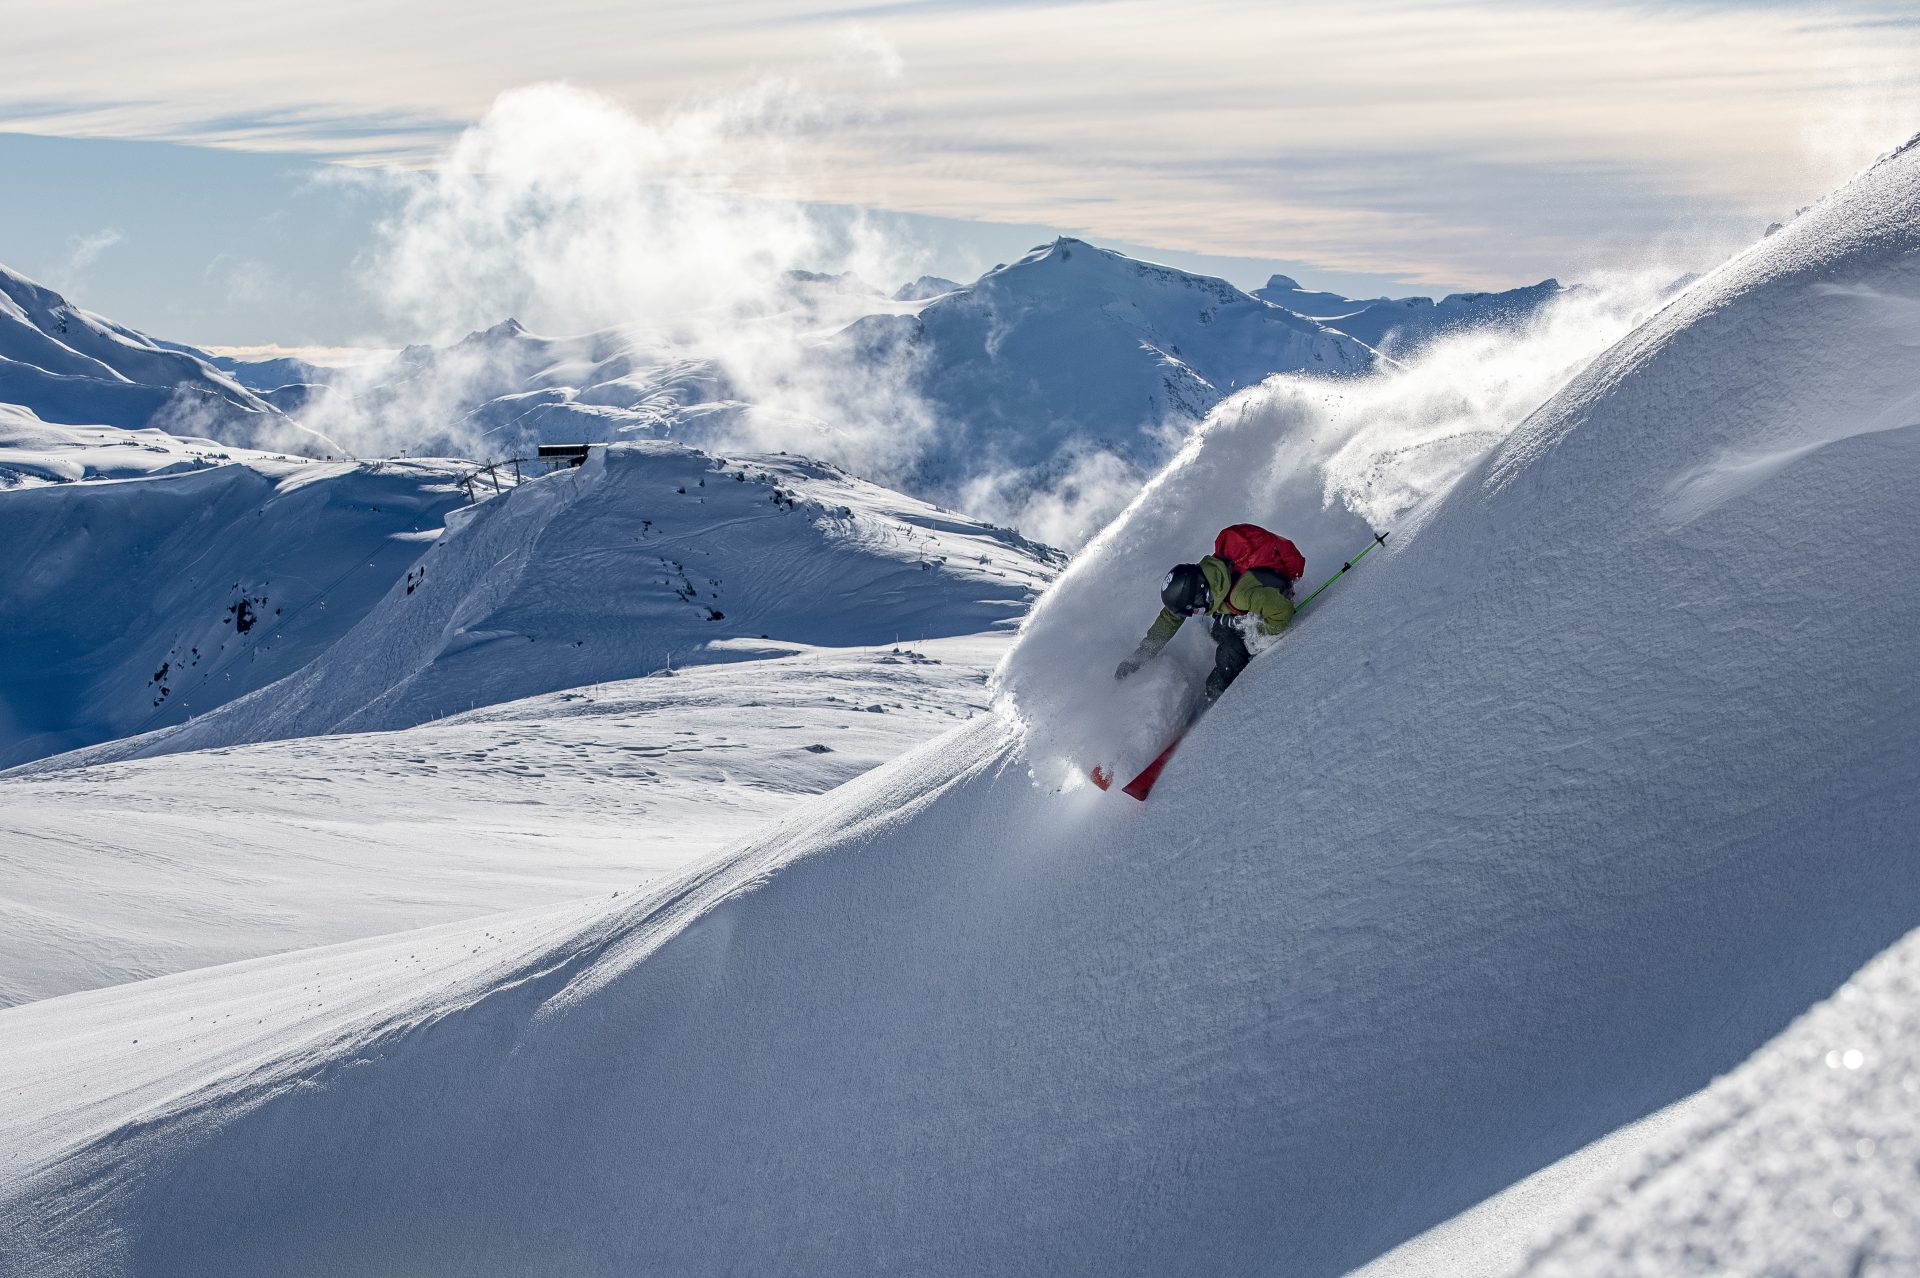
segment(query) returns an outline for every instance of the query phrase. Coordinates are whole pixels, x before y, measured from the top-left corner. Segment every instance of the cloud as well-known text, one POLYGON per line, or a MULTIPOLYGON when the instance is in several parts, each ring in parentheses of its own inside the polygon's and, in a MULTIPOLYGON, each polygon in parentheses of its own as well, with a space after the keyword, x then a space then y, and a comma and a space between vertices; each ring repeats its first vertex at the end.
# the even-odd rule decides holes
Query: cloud
POLYGON ((1020 472, 995 472, 973 478, 961 488, 960 505, 969 513, 1016 529, 1045 544, 1069 550, 1078 549, 1133 500, 1149 476, 1136 464, 1107 450, 1091 449, 1068 454, 1049 476, 1035 476, 1020 472))
POLYGON ((476 414, 485 401, 524 389, 554 347, 500 323, 511 316, 540 334, 594 335, 565 344, 578 358, 621 364, 609 404, 626 410, 620 429, 635 429, 643 416, 680 439, 703 446, 797 451, 824 458, 883 481, 905 482, 934 419, 914 389, 913 352, 897 345, 869 346, 833 335, 849 319, 890 302, 850 282, 810 281, 793 273, 825 271, 888 282, 917 273, 919 259, 855 213, 824 215, 804 203, 816 139, 843 118, 834 98, 796 80, 773 80, 687 102, 671 113, 644 119, 605 95, 565 84, 535 85, 505 93, 414 185, 403 210, 387 222, 369 277, 399 330, 433 335, 443 350, 350 374, 310 411, 310 425, 367 453, 430 448, 492 457, 521 444, 552 404, 538 398, 476 414), (750 174, 755 185, 784 187, 786 197, 741 191, 750 174), (691 396, 704 402, 698 417, 672 413, 691 396))
MULTIPOLYGON (((479 23, 451 0, 279 7, 204 0, 134 10, 109 0, 68 0, 11 14, 0 76, 19 107, 0 106, 0 127, 204 140, 373 161, 431 162, 455 121, 476 119, 495 95, 516 84, 564 76, 652 118, 670 114, 753 67, 771 79, 838 75, 836 116, 811 123, 822 146, 818 198, 958 217, 1050 225, 1099 239, 1298 261, 1440 283, 1508 284, 1592 262, 1595 223, 1625 232, 1603 249, 1618 261, 1647 236, 1679 234, 1724 245, 1832 188, 1910 130, 1920 111, 1920 34, 1907 5, 1877 2, 1666 6, 1514 0, 1356 0, 1318 7, 1244 0, 1114 0, 1045 4, 729 0, 729 4, 609 6, 597 0, 553 0, 517 21, 479 23)), ((789 176, 775 168, 753 177, 775 195, 789 176)))
POLYGON ((123 233, 117 228, 107 227, 88 233, 70 236, 67 242, 67 252, 64 258, 46 273, 50 285, 60 291, 70 293, 80 288, 85 282, 89 270, 104 252, 123 241, 123 233))

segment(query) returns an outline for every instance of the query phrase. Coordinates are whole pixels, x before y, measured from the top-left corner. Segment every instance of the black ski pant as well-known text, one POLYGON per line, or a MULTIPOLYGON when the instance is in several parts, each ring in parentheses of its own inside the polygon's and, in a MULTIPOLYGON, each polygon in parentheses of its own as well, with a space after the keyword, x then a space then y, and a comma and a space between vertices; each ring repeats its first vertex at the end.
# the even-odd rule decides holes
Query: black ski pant
POLYGON ((1216 644, 1216 663, 1206 682, 1206 701, 1211 705, 1238 676, 1251 659, 1243 633, 1233 617, 1221 615, 1213 618, 1210 635, 1216 644))

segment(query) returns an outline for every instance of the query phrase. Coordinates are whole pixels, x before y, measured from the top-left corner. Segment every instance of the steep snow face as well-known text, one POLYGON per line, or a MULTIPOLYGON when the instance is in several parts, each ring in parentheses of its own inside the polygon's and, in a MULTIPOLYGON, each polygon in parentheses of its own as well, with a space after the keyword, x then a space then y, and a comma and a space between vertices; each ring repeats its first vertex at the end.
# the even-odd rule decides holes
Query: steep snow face
MULTIPOLYGON (((1650 315, 1661 294, 1653 276, 1639 287, 1571 292, 1518 330, 1474 329, 1440 339, 1415 359, 1358 379, 1275 378, 1235 398, 1205 422, 1170 469, 1072 565, 1024 626, 1020 658, 1001 668, 999 682, 1022 726, 1028 761, 1044 784, 1080 783, 1093 762, 1125 772, 1150 760, 1191 711, 1215 650, 1201 624, 1188 625, 1160 659, 1117 686, 1111 676, 1156 618, 1163 573, 1210 553, 1219 527, 1234 522, 1260 522, 1292 539, 1305 556, 1306 574, 1294 597, 1317 613, 1336 606, 1355 582, 1343 579, 1309 605, 1308 597, 1372 544, 1375 531, 1406 538, 1424 517, 1423 506, 1448 489, 1567 383, 1567 378, 1650 315)), ((1377 550, 1361 567, 1369 575, 1380 562, 1377 550)))
POLYGON ((1599 1273, 1638 1278, 1780 1273, 1819 1278, 1920 1273, 1920 1217, 1913 1209, 1920 1186, 1919 1076, 1912 1066, 1920 1047, 1920 932, 1908 936, 1727 1077, 1715 1083, 1678 1124, 1591 1195, 1578 1215, 1542 1244, 1522 1272, 1540 1278, 1572 1278, 1599 1273))
POLYGON ((206 435, 234 445, 292 449, 304 452, 336 451, 325 439, 301 429, 227 375, 179 349, 165 347, 136 332, 75 307, 58 294, 0 266, 0 402, 24 406, 45 422, 79 425, 107 425, 133 429, 156 427, 177 434, 206 435))
POLYGON ((642 443, 596 450, 585 465, 529 482, 460 516, 454 532, 422 556, 337 646, 290 678, 190 723, 51 762, 55 766, 325 733, 400 728, 486 704, 694 663, 737 660, 753 654, 719 641, 739 639, 845 647, 1010 629, 1055 570, 1056 555, 1013 534, 944 512, 803 459, 773 456, 725 460, 669 443, 642 443))
MULTIPOLYGON (((1920 420, 1912 316, 1920 301, 1920 147, 1899 154, 1695 288, 1599 360, 1442 495, 1248 671, 1175 756, 1152 803, 1031 786, 1016 727, 984 720, 834 792, 727 858, 698 867, 599 923, 573 914, 196 974, 0 1012, 0 1031, 30 1049, 0 1056, 1 1245, 20 1272, 761 1272, 1340 1273, 1735 1064, 1920 920, 1920 685, 1914 663, 1920 420)), ((1045 616, 1077 600, 1083 617, 1157 581, 1128 548, 1211 536, 1205 479, 1259 473, 1271 437, 1209 430, 1063 581, 1006 667, 1103 688, 1117 651, 1030 648, 1045 616)))
POLYGON ((446 514, 465 499, 455 481, 460 463, 411 462, 372 464, 304 462, 260 456, 224 459, 213 448, 155 434, 57 428, 81 441, 52 449, 37 430, 12 434, 0 470, 48 470, 91 466, 97 449, 113 473, 136 473, 142 456, 161 463, 148 477, 27 487, 0 493, 0 540, 9 557, 0 567, 0 767, 182 721, 268 684, 299 668, 350 629, 439 535, 446 514))

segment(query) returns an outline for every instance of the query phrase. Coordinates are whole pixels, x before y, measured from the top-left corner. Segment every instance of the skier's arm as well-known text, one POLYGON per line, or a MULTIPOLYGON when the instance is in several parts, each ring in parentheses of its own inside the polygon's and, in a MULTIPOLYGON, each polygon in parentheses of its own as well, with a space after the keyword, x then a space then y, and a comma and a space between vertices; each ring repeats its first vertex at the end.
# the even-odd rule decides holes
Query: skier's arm
POLYGON ((1258 583, 1251 573, 1241 579, 1233 593, 1232 601, 1235 606, 1257 618, 1256 627, 1261 635, 1270 636, 1277 635, 1289 625, 1295 612, 1293 601, 1280 589, 1258 583))
POLYGON ((1115 673, 1115 679, 1125 679, 1146 662, 1159 654, 1179 630, 1185 618, 1164 607, 1143 639, 1130 656, 1120 664, 1115 673))

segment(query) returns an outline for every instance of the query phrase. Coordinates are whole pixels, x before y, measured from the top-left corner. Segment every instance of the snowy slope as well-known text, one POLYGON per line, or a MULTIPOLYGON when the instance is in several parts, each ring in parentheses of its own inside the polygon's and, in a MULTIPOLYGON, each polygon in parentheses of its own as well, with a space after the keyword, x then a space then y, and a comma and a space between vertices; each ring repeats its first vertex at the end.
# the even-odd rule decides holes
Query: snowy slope
POLYGON ((1920 1273, 1920 1123, 1920 1077, 1912 1066, 1920 1046, 1920 934, 1909 935, 1700 1098, 1686 1117, 1595 1192, 1523 1268, 1524 1274, 1560 1278, 1591 1274, 1677 1278, 1682 1275, 1791 1274, 1804 1278, 1920 1273))
MULTIPOLYGON (((1050 711, 1118 699, 1107 674, 1146 620, 1159 572, 1231 514, 1288 523, 1317 507, 1326 440, 1290 439, 1312 390, 1283 385, 1219 417, 1049 592, 1003 669, 1003 689, 1032 731, 983 720, 801 808, 765 836, 602 917, 555 913, 168 978, 0 1011, 0 1032, 26 1048, 0 1058, 0 1247, 21 1273, 154 1271, 1340 1273, 1731 1067, 1920 920, 1920 687, 1913 656, 1920 388, 1912 356, 1920 283, 1920 148, 1909 148, 1691 290, 1596 363, 1431 503, 1247 674, 1176 756, 1153 803, 1028 784, 1066 735, 1038 730, 1050 711)), ((1312 564, 1347 553, 1352 514, 1300 521, 1312 564)))
POLYGON ((691 667, 645 679, 594 685, 484 709, 405 731, 302 739, 0 780, 0 1006, 177 971, 617 890, 625 891, 756 831, 797 803, 887 761, 986 707, 985 676, 1012 636, 989 634, 885 648, 821 649, 753 643, 754 661, 691 667))
POLYGON ((292 460, 287 457, 235 448, 207 439, 183 438, 152 429, 129 431, 115 427, 58 425, 44 422, 22 406, 0 403, 0 489, 104 479, 127 479, 188 472, 231 461, 264 462, 292 460))
POLYGON ((106 453, 109 473, 136 473, 142 457, 165 463, 142 477, 26 487, 0 492, 0 542, 10 553, 0 570, 0 767, 168 724, 232 700, 298 669, 347 631, 432 544, 448 512, 466 500, 455 480, 463 464, 450 462, 329 463, 210 451, 213 447, 146 432, 53 428, 90 446, 66 447, 29 428, 0 435, 0 469, 93 467, 93 449, 106 453))
POLYGON ((728 461, 666 442, 597 448, 584 466, 539 478, 458 516, 453 532, 421 554, 404 578, 384 576, 384 597, 364 610, 339 644, 289 678, 181 725, 40 764, 51 767, 326 733, 395 729, 484 705, 694 663, 738 660, 754 654, 720 641, 740 639, 841 647, 896 643, 1011 627, 1055 571, 1055 554, 1013 534, 947 513, 800 458, 751 456, 728 461))
POLYGON ((340 451, 326 439, 298 426, 226 374, 177 348, 162 346, 143 335, 74 306, 62 296, 0 266, 0 403, 24 406, 45 422, 78 425, 107 425, 136 430, 155 427, 172 433, 211 437, 229 444, 319 453, 340 451))

